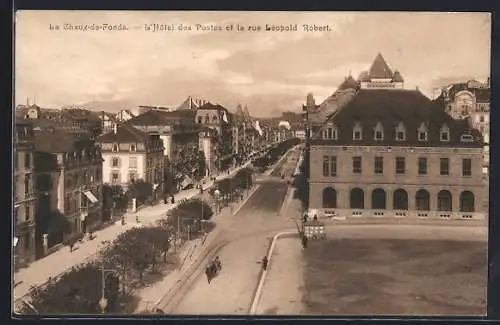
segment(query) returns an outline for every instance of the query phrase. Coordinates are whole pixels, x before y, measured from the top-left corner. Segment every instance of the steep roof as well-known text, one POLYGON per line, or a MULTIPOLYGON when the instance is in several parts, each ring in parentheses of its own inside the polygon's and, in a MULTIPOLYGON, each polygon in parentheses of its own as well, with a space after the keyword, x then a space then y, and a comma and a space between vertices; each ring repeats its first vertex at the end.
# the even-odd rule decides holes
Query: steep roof
POLYGON ((480 133, 474 129, 470 129, 467 120, 455 120, 424 95, 416 90, 367 90, 361 89, 346 105, 329 119, 338 127, 338 140, 314 140, 317 142, 330 141, 340 145, 391 145, 400 146, 404 145, 413 146, 441 146, 482 147, 482 139, 480 133), (428 142, 417 142, 417 131, 422 122, 428 127, 428 142), (406 132, 406 141, 396 141, 394 129, 400 122, 404 125, 406 132), (384 127, 384 141, 374 141, 372 132, 378 122, 384 127), (442 143, 439 139, 439 130, 444 123, 450 130, 450 141, 442 143), (362 141, 353 141, 353 127, 359 123, 363 130, 362 141), (471 143, 464 143, 460 141, 461 134, 471 134, 476 140, 471 143))
POLYGON ((378 53, 369 71, 369 75, 371 79, 390 79, 394 76, 392 71, 386 62, 381 53, 378 53))
POLYGON ((98 137, 97 141, 103 143, 109 143, 132 142, 143 142, 148 139, 148 135, 145 133, 130 125, 125 124, 117 127, 117 132, 112 131, 102 135, 98 137))
POLYGON ((356 89, 359 85, 357 81, 350 75, 347 77, 346 77, 344 81, 339 85, 337 89, 339 90, 352 89, 356 89))
POLYGON ((34 129, 35 140, 34 142, 35 150, 40 152, 57 153, 61 153, 73 151, 78 138, 73 134, 62 130, 53 128, 51 129, 38 129, 34 129))

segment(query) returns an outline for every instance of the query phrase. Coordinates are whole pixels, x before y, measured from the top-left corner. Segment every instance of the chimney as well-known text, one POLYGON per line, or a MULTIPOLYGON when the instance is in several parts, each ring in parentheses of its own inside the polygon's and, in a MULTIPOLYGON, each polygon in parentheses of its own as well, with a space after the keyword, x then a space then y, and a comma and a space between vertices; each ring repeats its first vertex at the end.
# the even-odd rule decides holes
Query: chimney
POLYGON ((117 123, 114 123, 113 129, 113 133, 116 134, 117 134, 118 127, 117 123))

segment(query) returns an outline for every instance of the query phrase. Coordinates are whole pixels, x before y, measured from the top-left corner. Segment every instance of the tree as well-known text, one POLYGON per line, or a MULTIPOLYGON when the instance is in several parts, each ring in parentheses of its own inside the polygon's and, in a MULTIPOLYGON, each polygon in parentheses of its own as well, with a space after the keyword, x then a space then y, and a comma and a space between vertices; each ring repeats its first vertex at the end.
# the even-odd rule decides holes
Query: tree
MULTIPOLYGON (((59 278, 45 287, 33 287, 30 292, 30 299, 31 304, 39 314, 91 314, 100 313, 100 309, 99 302, 101 298, 102 290, 102 270, 95 264, 90 263, 75 267, 70 271, 64 274, 59 278)), ((119 302, 125 297, 119 293, 119 279, 117 275, 113 273, 107 273, 105 277, 105 296, 108 301, 107 312, 118 312, 120 307, 119 302)), ((24 314, 35 314, 34 310, 26 305, 21 312, 24 314)))
POLYGON ((167 229, 160 227, 144 227, 142 228, 133 228, 119 235, 117 239, 108 247, 102 253, 102 257, 122 274, 123 277, 129 284, 138 274, 141 281, 146 270, 150 267, 154 271, 162 255, 165 262, 169 246, 170 233, 167 229))
POLYGON ((153 187, 151 183, 146 182, 142 180, 138 180, 130 184, 128 191, 129 197, 134 198, 136 198, 138 204, 144 203, 147 199, 151 197, 153 193, 153 187))
MULTIPOLYGON (((204 221, 210 220, 213 215, 213 209, 208 203, 196 198, 195 199, 191 199, 180 202, 178 206, 169 212, 167 223, 169 228, 175 231, 180 230, 189 230, 193 236, 190 237, 193 238, 200 234, 201 230, 208 231, 213 229, 213 225, 204 221), (203 222, 206 225, 202 225, 203 222)), ((183 232, 187 234, 187 231, 183 232)))

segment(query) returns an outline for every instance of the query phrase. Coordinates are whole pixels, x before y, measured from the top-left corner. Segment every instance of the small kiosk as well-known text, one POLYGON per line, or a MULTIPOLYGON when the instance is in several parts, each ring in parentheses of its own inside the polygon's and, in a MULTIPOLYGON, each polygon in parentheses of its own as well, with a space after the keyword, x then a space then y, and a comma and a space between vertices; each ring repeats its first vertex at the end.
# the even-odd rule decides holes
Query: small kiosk
POLYGON ((309 239, 326 239, 326 235, 324 229, 324 223, 320 222, 316 220, 312 220, 310 221, 306 221, 303 225, 303 232, 305 236, 309 239))

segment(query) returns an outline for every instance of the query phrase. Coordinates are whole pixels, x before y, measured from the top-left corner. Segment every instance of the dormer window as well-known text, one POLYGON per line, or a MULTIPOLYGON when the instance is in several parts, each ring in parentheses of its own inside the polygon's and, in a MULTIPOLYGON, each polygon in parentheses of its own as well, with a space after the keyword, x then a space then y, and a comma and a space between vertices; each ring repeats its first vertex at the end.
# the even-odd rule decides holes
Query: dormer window
POLYGON ((401 121, 397 126, 395 130, 395 137, 397 141, 402 141, 406 140, 406 131, 404 126, 401 121))
POLYGON ((465 134, 461 135, 461 139, 460 137, 461 142, 473 142, 474 140, 473 136, 469 134, 465 134))
POLYGON ((112 148, 112 152, 118 152, 118 144, 113 144, 112 148))
POLYGON ((130 150, 131 152, 135 152, 136 150, 136 145, 135 144, 131 144, 130 146, 130 150))
POLYGON ((445 125, 443 125, 440 130, 440 141, 441 141, 445 142, 450 140, 450 134, 449 128, 445 125))
POLYGON ((426 126, 423 122, 418 129, 417 132, 418 141, 427 141, 428 139, 428 131, 426 126))
POLYGON ((374 140, 379 141, 383 141, 384 137, 383 128, 379 121, 375 127, 373 131, 374 131, 374 140))
POLYGON ((337 140, 338 133, 337 129, 333 124, 329 123, 326 128, 326 129, 323 130, 323 138, 326 139, 333 140, 337 140))
POLYGON ((353 140, 359 141, 362 140, 362 128, 360 124, 359 123, 355 125, 353 129, 353 140))

